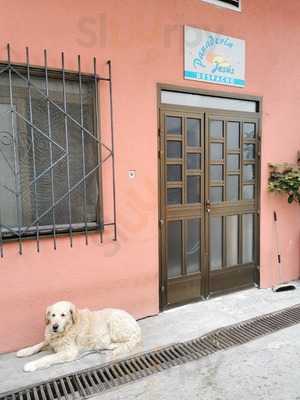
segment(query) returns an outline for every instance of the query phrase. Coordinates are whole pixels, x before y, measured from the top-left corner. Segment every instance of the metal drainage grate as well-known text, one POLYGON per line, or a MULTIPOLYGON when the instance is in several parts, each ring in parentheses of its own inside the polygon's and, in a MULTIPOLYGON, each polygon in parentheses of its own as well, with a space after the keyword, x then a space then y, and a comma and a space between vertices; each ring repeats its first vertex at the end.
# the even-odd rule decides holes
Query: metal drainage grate
POLYGON ((291 326, 300 322, 300 304, 292 307, 258 317, 229 326, 215 330, 201 337, 182 343, 178 343, 145 353, 140 354, 124 360, 109 363, 105 365, 85 370, 48 381, 9 392, 0 394, 0 400, 73 400, 90 396, 104 392, 114 387, 137 380, 172 367, 210 355, 220 350, 224 350, 253 340, 291 326))

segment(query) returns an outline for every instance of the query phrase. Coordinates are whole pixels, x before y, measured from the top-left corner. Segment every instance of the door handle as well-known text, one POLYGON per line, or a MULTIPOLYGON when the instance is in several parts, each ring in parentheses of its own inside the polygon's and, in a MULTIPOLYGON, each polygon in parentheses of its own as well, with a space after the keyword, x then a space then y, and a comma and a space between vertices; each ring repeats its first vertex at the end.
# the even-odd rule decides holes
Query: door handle
POLYGON ((205 204, 206 210, 209 214, 211 210, 211 204, 209 200, 206 200, 205 204))

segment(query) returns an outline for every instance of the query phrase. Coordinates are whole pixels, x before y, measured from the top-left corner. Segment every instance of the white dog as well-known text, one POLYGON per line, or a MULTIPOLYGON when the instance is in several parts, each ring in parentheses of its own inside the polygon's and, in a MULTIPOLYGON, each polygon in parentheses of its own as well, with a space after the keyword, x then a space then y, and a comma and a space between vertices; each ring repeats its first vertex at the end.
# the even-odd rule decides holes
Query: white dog
POLYGON ((46 321, 45 340, 37 345, 20 350, 17 354, 17 357, 23 357, 30 356, 44 350, 52 350, 55 354, 48 355, 34 361, 27 363, 24 367, 24 371, 31 372, 42 368, 46 368, 54 364, 68 362, 76 359, 80 352, 104 350, 112 350, 114 356, 130 351, 141 341, 141 330, 137 322, 131 315, 124 311, 116 309, 105 309, 98 311, 92 312, 88 310, 77 310, 71 302, 61 301, 47 308, 46 315, 46 321))

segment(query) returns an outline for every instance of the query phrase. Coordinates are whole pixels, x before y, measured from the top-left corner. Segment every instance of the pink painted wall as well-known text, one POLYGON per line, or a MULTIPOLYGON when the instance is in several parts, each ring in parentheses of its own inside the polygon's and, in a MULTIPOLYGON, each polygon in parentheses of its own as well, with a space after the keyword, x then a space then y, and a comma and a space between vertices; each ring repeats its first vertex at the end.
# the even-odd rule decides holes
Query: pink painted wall
MULTIPOLYGON (((299 278, 300 211, 298 205, 288 206, 286 200, 267 193, 267 162, 295 161, 296 150, 300 149, 300 79, 297 58, 300 48, 300 3, 294 0, 287 0, 281 3, 274 0, 244 0, 242 13, 219 8, 198 0, 153 0, 148 2, 136 0, 83 1, 57 0, 46 2, 31 0, 25 2, 11 0, 1 9, 0 24, 1 50, 0 58, 4 58, 4 46, 9 41, 13 47, 13 59, 20 62, 24 61, 24 46, 30 46, 32 64, 42 64, 42 50, 47 47, 49 54, 49 65, 59 67, 60 51, 65 50, 67 68, 76 69, 76 55, 81 53, 84 71, 91 71, 91 57, 97 56, 101 72, 105 73, 105 61, 111 59, 113 63, 115 124, 116 129, 117 209, 119 224, 119 242, 111 242, 111 233, 108 229, 102 245, 98 244, 99 236, 91 236, 90 245, 85 247, 83 237, 77 236, 72 250, 67 238, 60 239, 55 252, 50 240, 43 240, 40 254, 36 253, 34 241, 25 243, 23 256, 18 256, 16 244, 8 245, 4 259, 0 261, 0 352, 11 351, 40 339, 42 333, 43 313, 46 305, 60 299, 70 299, 80 307, 99 308, 105 306, 122 307, 140 317, 158 312, 158 273, 157 134, 156 83, 160 82, 207 89, 264 96, 263 109, 261 262, 261 281, 263 288, 271 285, 270 266, 275 263, 272 221, 272 213, 275 208, 279 216, 283 258, 286 270, 285 279, 299 278), (245 39, 247 44, 247 85, 244 90, 183 80, 183 24, 191 25, 245 39), (138 172, 135 180, 127 179, 130 168, 138 172)), ((104 174, 107 180, 110 172, 105 169, 104 174)))

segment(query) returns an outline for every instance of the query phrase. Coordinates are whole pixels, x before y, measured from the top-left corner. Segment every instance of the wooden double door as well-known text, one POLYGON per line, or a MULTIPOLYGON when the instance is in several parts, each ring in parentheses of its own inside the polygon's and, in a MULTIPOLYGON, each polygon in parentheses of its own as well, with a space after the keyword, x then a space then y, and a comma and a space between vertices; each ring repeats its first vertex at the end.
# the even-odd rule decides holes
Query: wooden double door
POLYGON ((259 214, 258 210, 259 170, 259 118, 248 113, 215 110, 206 112, 163 108, 160 112, 160 202, 161 298, 162 309, 174 304, 183 303, 221 293, 232 291, 251 286, 258 280, 258 244, 259 214))

